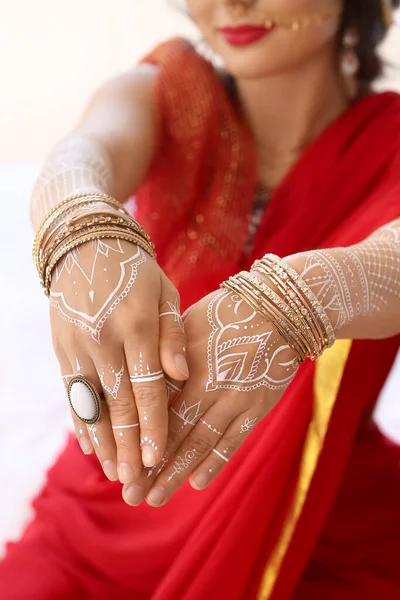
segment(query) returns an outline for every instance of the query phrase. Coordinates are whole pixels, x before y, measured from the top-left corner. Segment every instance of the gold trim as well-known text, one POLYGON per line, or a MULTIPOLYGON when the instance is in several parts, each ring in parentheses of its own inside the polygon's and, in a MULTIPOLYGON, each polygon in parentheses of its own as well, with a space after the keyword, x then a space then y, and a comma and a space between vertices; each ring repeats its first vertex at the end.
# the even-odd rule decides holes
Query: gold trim
POLYGON ((327 350, 317 362, 314 379, 314 402, 313 417, 309 425, 302 457, 298 482, 294 500, 286 518, 280 538, 273 551, 264 572, 257 600, 266 600, 270 597, 279 574, 280 568, 304 506, 310 486, 328 430, 329 422, 336 401, 344 371, 352 344, 352 340, 337 340, 332 348, 327 350))

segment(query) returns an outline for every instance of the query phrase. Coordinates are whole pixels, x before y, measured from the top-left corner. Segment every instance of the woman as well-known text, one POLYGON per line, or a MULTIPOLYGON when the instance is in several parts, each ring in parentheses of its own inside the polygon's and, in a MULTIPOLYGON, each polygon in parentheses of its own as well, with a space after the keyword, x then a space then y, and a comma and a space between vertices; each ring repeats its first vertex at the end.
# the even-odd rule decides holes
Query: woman
POLYGON ((96 93, 75 130, 52 151, 37 185, 32 202, 36 263, 50 297, 53 340, 68 391, 78 442, 70 440, 35 504, 36 517, 0 567, 2 599, 123 598, 162 600, 213 598, 245 599, 398 598, 400 589, 399 448, 388 443, 372 423, 372 410, 398 349, 400 281, 400 98, 395 94, 371 94, 370 85, 381 67, 374 51, 387 30, 389 2, 355 0, 188 0, 188 7, 207 44, 223 59, 226 71, 218 72, 182 39, 160 46, 134 71, 107 83, 96 93), (158 266, 148 237, 115 201, 123 202, 135 193, 136 218, 156 245, 158 266), (178 291, 187 313, 181 322, 178 291))

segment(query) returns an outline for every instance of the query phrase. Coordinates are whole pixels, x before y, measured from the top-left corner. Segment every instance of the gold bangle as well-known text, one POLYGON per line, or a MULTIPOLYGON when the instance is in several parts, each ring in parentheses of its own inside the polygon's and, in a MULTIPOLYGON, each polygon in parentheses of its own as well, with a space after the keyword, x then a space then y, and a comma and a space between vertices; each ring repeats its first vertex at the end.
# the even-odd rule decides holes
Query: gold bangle
POLYGON ((315 359, 320 353, 320 346, 318 343, 319 336, 317 331, 315 331, 309 308, 306 311, 296 296, 296 288, 292 289, 289 289, 288 282, 284 282, 271 268, 267 268, 262 260, 255 268, 255 271, 257 271, 269 278, 278 288, 291 307, 296 313, 299 319, 303 324, 304 334, 307 340, 309 358, 315 359))
POLYGON ((129 215, 125 208, 118 201, 107 195, 97 192, 88 192, 84 193, 79 193, 69 196, 57 204, 53 208, 45 217, 38 229, 34 238, 32 254, 36 267, 39 261, 38 258, 39 250, 44 236, 48 230, 52 225, 63 213, 72 208, 79 205, 82 201, 89 202, 102 202, 124 212, 129 215))
POLYGON ((119 215, 112 216, 108 214, 98 213, 92 218, 83 217, 84 221, 74 223, 68 221, 63 224, 64 229, 55 236, 49 239, 49 243, 40 258, 39 267, 39 271, 43 271, 52 253, 72 235, 86 228, 87 229, 92 226, 103 225, 116 226, 122 228, 126 228, 135 232, 143 238, 145 242, 149 244, 150 247, 154 248, 149 240, 149 236, 142 234, 143 230, 141 226, 132 218, 127 219, 119 215))
POLYGON ((237 282, 236 277, 232 277, 227 281, 220 285, 222 287, 236 293, 245 301, 252 306, 255 311, 272 323, 279 333, 296 353, 299 362, 304 362, 307 352, 303 345, 288 324, 276 310, 273 304, 267 305, 262 302, 259 295, 247 289, 246 290, 237 282))
POLYGON ((292 307, 287 303, 265 284, 262 280, 251 273, 243 272, 238 275, 239 280, 242 278, 250 284, 256 286, 260 292, 262 294, 266 296, 266 301, 274 307, 280 308, 281 313, 280 317, 284 319, 284 322, 288 322, 288 329, 292 331, 294 335, 298 337, 302 347, 305 349, 308 355, 310 352, 310 337, 309 339, 307 328, 304 323, 304 319, 299 315, 297 311, 293 311, 292 307))
POLYGON ((286 272, 287 276, 290 277, 303 296, 308 300, 308 306, 311 305, 318 321, 321 324, 325 342, 325 347, 331 347, 335 341, 335 334, 331 323, 322 305, 306 283, 292 267, 282 259, 281 259, 275 255, 266 255, 267 258, 271 258, 283 272, 286 272))
POLYGON ((99 239, 118 239, 130 242, 136 245, 151 256, 153 259, 154 253, 150 254, 149 247, 140 236, 132 232, 113 230, 102 228, 97 228, 94 230, 85 232, 66 243, 61 247, 55 255, 51 257, 51 260, 47 266, 46 271, 43 275, 41 282, 47 296, 50 294, 50 289, 52 273, 56 265, 64 256, 77 247, 87 242, 99 239))

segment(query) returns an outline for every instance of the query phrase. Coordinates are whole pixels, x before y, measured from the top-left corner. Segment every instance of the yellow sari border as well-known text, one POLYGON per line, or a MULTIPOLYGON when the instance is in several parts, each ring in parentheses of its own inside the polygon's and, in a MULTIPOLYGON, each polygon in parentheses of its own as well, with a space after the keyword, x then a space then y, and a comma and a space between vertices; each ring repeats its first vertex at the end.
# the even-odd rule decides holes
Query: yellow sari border
POLYGON ((279 539, 272 553, 264 572, 257 600, 269 600, 279 574, 280 568, 304 506, 311 483, 324 443, 328 429, 329 421, 333 411, 346 365, 352 345, 352 340, 337 340, 333 347, 325 352, 316 365, 314 380, 314 399, 313 416, 308 428, 300 468, 299 477, 292 505, 289 511, 279 539))

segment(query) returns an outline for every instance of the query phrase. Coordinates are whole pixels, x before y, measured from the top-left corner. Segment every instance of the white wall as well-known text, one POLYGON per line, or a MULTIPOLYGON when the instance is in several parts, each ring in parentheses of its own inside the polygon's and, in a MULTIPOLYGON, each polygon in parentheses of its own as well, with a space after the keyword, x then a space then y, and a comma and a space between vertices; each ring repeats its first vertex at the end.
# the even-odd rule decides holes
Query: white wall
MULTIPOLYGON (((95 86, 110 75, 129 66, 157 42, 176 33, 190 34, 193 30, 189 20, 179 13, 178 7, 184 5, 184 0, 0 0, 0 161, 40 161, 53 142, 69 129, 75 121, 86 99, 95 86)), ((400 28, 391 36, 391 56, 397 55, 400 66, 400 28)), ((396 84, 400 90, 400 74, 396 84)))
POLYGON ((191 24, 177 9, 182 0, 0 0, 0 161, 40 160, 53 141, 62 135, 74 122, 86 98, 97 84, 116 72, 132 65, 144 52, 163 39, 177 33, 190 34, 191 24))

